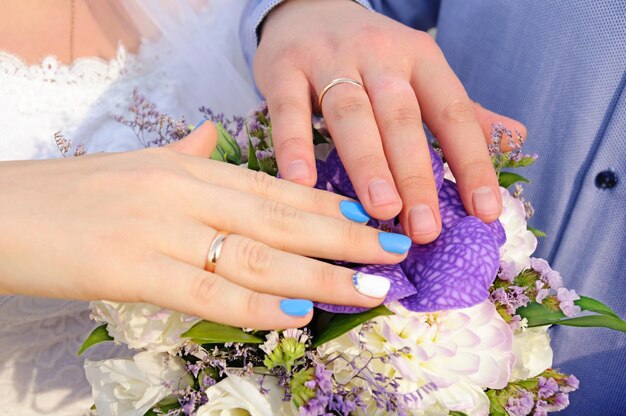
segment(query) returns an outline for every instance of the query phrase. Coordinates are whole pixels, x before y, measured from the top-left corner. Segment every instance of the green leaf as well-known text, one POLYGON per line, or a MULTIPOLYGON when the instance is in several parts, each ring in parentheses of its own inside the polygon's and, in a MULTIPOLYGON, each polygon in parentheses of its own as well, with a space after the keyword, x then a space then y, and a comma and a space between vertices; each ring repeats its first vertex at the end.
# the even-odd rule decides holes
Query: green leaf
POLYGON ((259 171, 260 169, 260 165, 256 155, 256 152, 250 138, 248 138, 248 169, 259 171))
POLYGON ((527 225, 527 229, 532 232, 535 236, 539 238, 546 237, 547 235, 546 233, 538 229, 527 225))
POLYGON ((225 156, 224 160, 236 164, 241 164, 241 150, 238 144, 226 130, 222 124, 218 122, 217 127, 218 135, 216 148, 221 150, 225 156))
POLYGON ((194 342, 198 344, 206 344, 210 343, 217 344, 222 344, 228 342, 255 344, 263 343, 265 341, 251 333, 245 332, 242 329, 203 320, 195 324, 194 326, 180 336, 185 338, 189 338, 194 342))
POLYGON ((528 319, 528 326, 531 327, 549 325, 561 319, 565 318, 565 315, 560 311, 556 311, 549 309, 546 305, 535 302, 531 302, 525 307, 518 308, 516 312, 518 314, 523 318, 528 319))
POLYGON ((379 316, 384 316, 393 315, 393 313, 383 305, 377 307, 357 314, 335 314, 326 325, 313 339, 313 347, 317 347, 344 334, 357 326, 373 319, 379 316))
POLYGON ((87 349, 99 343, 113 340, 113 337, 110 336, 106 329, 107 324, 104 324, 94 329, 81 346, 77 354, 79 356, 83 354, 87 349))
POLYGON ((588 297, 584 296, 580 296, 579 300, 574 301, 575 304, 579 306, 582 310, 595 312, 603 315, 612 316, 616 318, 621 319, 618 314, 609 307, 601 302, 595 299, 588 297))
POLYGON ((530 303, 525 307, 517 309, 517 313, 528 320, 528 327, 535 327, 549 325, 561 325, 581 327, 603 327, 620 331, 626 333, 626 322, 620 318, 607 306, 591 298, 585 297, 581 297, 581 299, 574 302, 583 310, 593 312, 601 313, 601 315, 589 315, 572 318, 568 318, 560 311, 555 311, 548 309, 545 305, 534 302, 530 303))
POLYGON ((497 391, 493 390, 487 390, 486 394, 489 399, 490 403, 490 407, 489 416, 508 416, 504 406, 501 402, 501 398, 498 396, 497 391))
POLYGON ((448 413, 448 416, 467 416, 467 414, 459 411, 452 411, 448 413))
POLYGON ((554 323, 556 324, 579 327, 604 327, 626 333, 626 322, 621 319, 612 316, 598 315, 589 315, 569 319, 565 319, 554 323))
POLYGON ((175 396, 168 396, 162 400, 156 405, 145 413, 144 416, 161 416, 168 413, 169 411, 181 408, 180 404, 178 400, 175 396), (159 412, 155 411, 157 408, 159 412))
POLYGON ((218 147, 216 147, 212 153, 210 159, 219 161, 224 162, 226 162, 226 156, 222 149, 221 149, 218 147))
POLYGON ((510 172, 501 172, 498 179, 500 186, 507 188, 512 185, 518 182, 522 182, 529 183, 529 180, 521 175, 510 172))

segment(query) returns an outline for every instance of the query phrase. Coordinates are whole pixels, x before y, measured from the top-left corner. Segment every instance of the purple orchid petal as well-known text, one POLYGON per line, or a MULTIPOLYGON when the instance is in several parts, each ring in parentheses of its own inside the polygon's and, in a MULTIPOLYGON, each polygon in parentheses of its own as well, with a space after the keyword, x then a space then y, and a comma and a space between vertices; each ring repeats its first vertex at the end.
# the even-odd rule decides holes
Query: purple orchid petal
POLYGON ((356 199, 358 199, 349 177, 340 159, 336 149, 333 149, 328 156, 326 162, 326 178, 337 192, 345 196, 356 199))
POLYGON ((438 191, 440 189, 444 180, 444 171, 443 162, 441 158, 437 152, 429 145, 430 156, 433 172, 437 186, 438 191))
POLYGON ((493 222, 486 225, 490 228, 498 247, 500 247, 504 245, 506 241, 506 234, 504 229, 502 225, 499 220, 497 220, 493 222))
POLYGON ((455 183, 446 179, 443 182, 438 194, 440 207, 440 211, 442 222, 442 226, 445 230, 449 228, 458 220, 468 216, 467 212, 466 212, 459 194, 457 187, 455 183))
MULTIPOLYGON (((328 156, 326 163, 326 172, 328 180, 330 181, 334 188, 344 195, 355 199, 357 196, 349 177, 341 161, 336 149, 333 149, 328 156)), ((433 148, 429 146, 430 155, 433 172, 437 185, 437 189, 441 188, 444 178, 444 171, 442 159, 433 148)))
POLYGON ((329 168, 328 170, 327 162, 318 159, 316 160, 317 180, 315 188, 327 191, 334 193, 338 193, 336 191, 330 182, 328 176, 329 168))
MULTIPOLYGON (((404 273, 399 265, 365 265, 354 268, 355 271, 360 271, 364 273, 373 274, 387 278, 391 283, 390 289, 385 300, 385 303, 393 302, 402 298, 416 294, 417 290, 404 273)), ((342 305, 336 305, 321 303, 316 303, 316 307, 326 311, 335 313, 352 314, 362 312, 368 310, 368 308, 342 305)))
POLYGON ((417 294, 400 300, 401 304, 410 310, 418 312, 429 312, 447 309, 470 307, 483 301, 489 296, 488 288, 495 278, 499 263, 498 248, 492 230, 476 217, 466 217, 456 221, 449 229, 443 231, 438 239, 427 245, 413 245, 406 260, 402 264, 402 268, 417 288, 417 294))
MULTIPOLYGON (((465 209, 461 200, 456 184, 448 180, 444 180, 443 184, 439 191, 440 212, 442 220, 442 225, 444 229, 448 229, 458 220, 467 216, 468 214, 465 209)), ((491 230, 499 247, 503 245, 506 241, 506 235, 504 229, 498 220, 487 225, 491 230)))

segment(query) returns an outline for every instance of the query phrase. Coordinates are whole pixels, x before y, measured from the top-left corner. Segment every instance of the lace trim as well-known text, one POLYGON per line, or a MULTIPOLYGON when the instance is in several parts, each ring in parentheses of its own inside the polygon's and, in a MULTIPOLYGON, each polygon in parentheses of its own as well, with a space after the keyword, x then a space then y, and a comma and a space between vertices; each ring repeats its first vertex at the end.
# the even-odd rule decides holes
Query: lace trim
POLYGON ((46 56, 39 65, 28 65, 18 56, 0 50, 0 76, 19 78, 31 81, 37 81, 65 85, 91 85, 111 82, 121 77, 140 73, 144 67, 152 65, 159 58, 154 52, 154 45, 142 40, 138 54, 129 54, 123 44, 119 45, 115 57, 108 61, 97 57, 82 57, 77 59, 70 65, 61 64, 55 56, 46 56))

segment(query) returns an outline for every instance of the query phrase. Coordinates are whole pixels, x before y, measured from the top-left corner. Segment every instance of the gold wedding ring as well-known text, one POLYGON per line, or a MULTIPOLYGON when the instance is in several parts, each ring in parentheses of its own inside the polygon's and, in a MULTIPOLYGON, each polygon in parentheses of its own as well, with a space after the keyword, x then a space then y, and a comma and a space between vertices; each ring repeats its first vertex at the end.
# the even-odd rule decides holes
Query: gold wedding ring
POLYGON ((318 103, 320 111, 322 107, 322 102, 325 95, 330 89, 339 84, 346 83, 357 86, 365 92, 365 88, 362 83, 354 79, 348 78, 338 78, 333 80, 324 87, 321 92, 319 97, 318 103))
POLYGON ((211 243, 207 256, 205 267, 206 270, 210 272, 214 272, 217 262, 220 256, 224 240, 228 236, 228 232, 219 231, 211 243))

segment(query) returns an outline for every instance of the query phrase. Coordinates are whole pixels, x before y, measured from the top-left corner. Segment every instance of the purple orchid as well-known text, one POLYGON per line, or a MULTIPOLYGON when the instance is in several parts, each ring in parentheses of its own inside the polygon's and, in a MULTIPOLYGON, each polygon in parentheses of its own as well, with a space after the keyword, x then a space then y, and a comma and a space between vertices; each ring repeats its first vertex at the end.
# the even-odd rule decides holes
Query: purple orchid
MULTIPOLYGON (((488 298, 488 289, 495 279, 500 262, 499 248, 506 240, 504 229, 498 221, 487 225, 477 218, 468 215, 464 208, 455 183, 444 179, 443 163, 438 154, 431 147, 430 154, 438 191, 442 223, 442 233, 434 242, 423 245, 413 244, 405 261, 395 265, 351 265, 354 270, 384 276, 392 282, 385 303, 398 301, 409 310, 417 312, 427 312, 468 307, 478 304, 488 298)), ((332 150, 326 161, 317 161, 318 179, 316 187, 352 198, 358 198, 336 151, 332 150)), ((316 307, 330 312, 341 313, 358 313, 367 309, 359 307, 317 303, 316 307)), ((388 221, 371 220, 368 225, 389 232, 403 232, 398 218, 388 221)))

